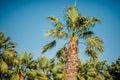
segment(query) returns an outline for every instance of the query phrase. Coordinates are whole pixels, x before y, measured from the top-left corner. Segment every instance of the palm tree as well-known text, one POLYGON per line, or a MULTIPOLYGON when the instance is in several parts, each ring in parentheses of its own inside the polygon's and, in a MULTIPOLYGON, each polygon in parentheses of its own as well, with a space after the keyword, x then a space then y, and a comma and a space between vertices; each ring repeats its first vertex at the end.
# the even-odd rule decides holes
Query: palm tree
POLYGON ((0 32, 0 66, 1 64, 0 69, 0 77, 2 77, 6 79, 9 79, 10 78, 10 74, 11 70, 17 66, 18 65, 18 61, 16 57, 17 57, 16 54, 17 54, 14 48, 15 48, 15 42, 10 42, 10 37, 6 36, 3 32, 0 32))
POLYGON ((79 66, 78 75, 77 76, 78 80, 112 80, 112 78, 107 70, 107 66, 105 65, 105 61, 101 61, 101 62, 97 60, 93 60, 91 59, 86 62, 87 63, 82 63, 80 59, 79 62, 79 66))
POLYGON ((54 37, 55 40, 54 40, 46 45, 42 48, 42 53, 46 52, 49 49, 55 46, 56 44, 56 39, 66 39, 66 41, 68 41, 59 51, 58 53, 61 53, 56 55, 63 55, 65 52, 65 80, 76 80, 76 78, 78 70, 78 46, 80 42, 81 44, 81 41, 84 41, 85 46, 86 44, 86 48, 85 52, 89 55, 95 59, 97 58, 97 52, 103 52, 103 44, 102 46, 103 41, 98 37, 97 36, 93 36, 94 33, 91 30, 91 29, 95 24, 96 22, 100 22, 100 19, 95 17, 90 18, 87 16, 81 16, 78 11, 76 7, 77 6, 69 6, 67 9, 65 16, 66 24, 64 25, 60 22, 58 18, 54 16, 49 16, 48 19, 52 21, 53 21, 53 26, 55 26, 54 29, 52 29, 47 32, 47 36, 51 36, 54 37), (66 46, 66 44, 67 44, 69 45, 66 46))
POLYGON ((120 72, 120 55, 116 61, 111 63, 112 64, 107 65, 107 72, 108 70, 111 76, 112 76, 113 80, 119 80, 120 72))

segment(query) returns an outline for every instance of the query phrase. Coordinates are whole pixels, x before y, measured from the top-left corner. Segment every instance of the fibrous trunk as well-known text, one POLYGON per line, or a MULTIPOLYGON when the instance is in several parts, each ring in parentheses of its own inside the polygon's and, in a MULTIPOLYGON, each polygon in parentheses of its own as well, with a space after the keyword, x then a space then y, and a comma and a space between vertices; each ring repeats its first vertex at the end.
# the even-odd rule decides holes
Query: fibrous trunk
POLYGON ((76 78, 78 70, 78 53, 77 42, 77 38, 75 37, 73 37, 70 39, 69 46, 66 51, 66 59, 65 63, 66 61, 65 66, 65 80, 76 80, 76 78))
POLYGON ((20 80, 25 80, 24 77, 24 71, 21 70, 20 73, 20 80))

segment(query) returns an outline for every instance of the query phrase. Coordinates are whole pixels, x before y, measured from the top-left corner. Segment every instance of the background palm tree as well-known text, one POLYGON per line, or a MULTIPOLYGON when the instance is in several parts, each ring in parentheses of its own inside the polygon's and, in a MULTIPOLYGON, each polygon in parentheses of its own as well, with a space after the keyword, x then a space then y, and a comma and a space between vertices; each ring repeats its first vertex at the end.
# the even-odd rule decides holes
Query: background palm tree
MULTIPOLYGON (((57 52, 56 57, 49 59, 47 57, 39 56, 37 60, 33 60, 32 57, 32 53, 23 52, 19 54, 15 51, 14 46, 15 48, 15 42, 10 42, 6 35, 5 34, 1 32, 0 35, 2 34, 2 37, 0 39, 1 44, 4 44, 4 46, 1 45, 0 50, 0 80, 46 80, 65 80, 65 71, 64 67, 65 67, 64 63, 65 59, 65 53, 66 47, 63 47, 57 52)), ((82 62, 79 58, 78 63, 78 67, 77 80, 114 80, 112 79, 118 80, 119 78, 119 70, 120 58, 115 62, 117 63, 112 63, 111 65, 107 65, 106 67, 105 61, 98 61, 98 59, 96 58, 90 58, 86 63, 82 63, 82 62)))
POLYGON ((120 55, 117 60, 115 61, 117 62, 112 62, 112 64, 108 65, 107 66, 107 72, 108 70, 110 74, 113 78, 113 80, 119 80, 120 72, 120 55))
POLYGON ((79 62, 79 66, 78 75, 77 76, 78 80, 113 80, 111 76, 107 70, 107 65, 106 67, 105 61, 91 60, 91 59, 86 62, 87 63, 82 63, 80 59, 79 62))
MULTIPOLYGON (((82 42, 80 41, 84 41, 86 46, 86 48, 85 52, 89 55, 94 59, 95 59, 99 56, 97 56, 97 52, 103 52, 103 44, 102 46, 103 41, 98 37, 97 36, 93 36, 93 32, 91 31, 91 27, 93 27, 94 26, 96 22, 100 22, 100 19, 99 19, 95 17, 90 18, 87 16, 81 16, 78 11, 76 7, 74 6, 69 6, 67 9, 65 16, 66 23, 64 26, 59 20, 59 19, 54 16, 49 16, 48 19, 53 21, 53 23, 54 29, 48 30, 47 34, 45 35, 50 36, 60 39, 68 39, 65 41, 69 41, 64 44, 68 43, 67 44, 69 45, 62 47, 59 51, 63 50, 63 52, 59 54, 64 54, 65 52, 65 79, 68 80, 76 80, 76 78, 78 70, 78 44, 82 42)), ((49 43, 42 48, 42 53, 43 53, 49 49, 55 46, 56 44, 56 40, 54 40, 50 43, 49 43)))
POLYGON ((17 66, 18 64, 18 62, 16 54, 17 53, 14 48, 15 48, 15 42, 10 42, 10 37, 6 36, 3 32, 0 32, 0 66, 1 64, 0 69, 0 78, 3 79, 5 78, 6 80, 10 78, 10 74, 11 70, 17 66))

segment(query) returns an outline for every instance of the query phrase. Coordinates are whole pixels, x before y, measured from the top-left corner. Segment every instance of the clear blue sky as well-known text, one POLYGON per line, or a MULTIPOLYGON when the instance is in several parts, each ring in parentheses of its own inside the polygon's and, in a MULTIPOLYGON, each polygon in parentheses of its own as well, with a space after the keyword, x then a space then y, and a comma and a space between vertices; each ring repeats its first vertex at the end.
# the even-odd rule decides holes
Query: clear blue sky
MULTIPOLYGON (((0 0, 0 31, 2 31, 6 33, 7 35, 11 37, 12 41, 18 42, 17 43, 16 49, 19 53, 23 51, 32 52, 35 59, 36 58, 40 55, 40 50, 43 45, 50 42, 52 38, 46 38, 44 35, 44 34, 48 29, 52 28, 52 26, 51 22, 46 19, 47 16, 54 15, 58 17, 63 23, 64 21, 64 17, 65 11, 68 5, 72 5, 74 4, 74 0, 0 0)), ((82 15, 86 15, 90 17, 96 16, 102 20, 102 24, 96 24, 95 28, 93 30, 96 34, 98 36, 104 40, 104 54, 100 55, 100 60, 107 60, 107 63, 110 63, 116 60, 120 54, 120 5, 120 1, 118 0, 76 0, 78 9, 81 14, 82 15)), ((48 56, 48 57, 52 57, 55 56, 55 52, 63 45, 63 41, 60 42, 60 39, 59 42, 56 46, 56 47, 49 51, 44 54, 48 56)), ((84 62, 88 57, 84 54, 83 50, 83 46, 82 49, 80 44, 79 49, 80 47, 79 54, 80 57, 84 62)))

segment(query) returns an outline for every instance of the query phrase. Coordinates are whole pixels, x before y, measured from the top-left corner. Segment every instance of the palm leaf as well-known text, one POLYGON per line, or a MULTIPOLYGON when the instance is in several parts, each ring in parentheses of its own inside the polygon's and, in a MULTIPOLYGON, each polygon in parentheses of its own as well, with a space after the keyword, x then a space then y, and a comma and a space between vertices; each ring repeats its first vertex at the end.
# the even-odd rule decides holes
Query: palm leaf
POLYGON ((52 70, 53 73, 57 73, 58 72, 59 74, 59 70, 63 70, 64 66, 64 64, 59 61, 58 61, 56 65, 55 64, 52 70))
POLYGON ((5 62, 0 60, 0 72, 2 73, 6 73, 8 70, 8 66, 5 62))
POLYGON ((57 17, 53 16, 49 16, 48 19, 53 21, 53 25, 57 27, 57 29, 62 29, 63 28, 63 24, 61 23, 57 17))
POLYGON ((4 43, 8 41, 9 39, 10 41, 10 37, 5 36, 4 33, 1 33, 1 34, 0 38, 2 43, 4 43))
POLYGON ((75 30, 75 28, 76 26, 77 28, 76 23, 78 19, 79 15, 78 11, 76 7, 69 6, 67 10, 66 19, 67 29, 71 30, 75 30))
POLYGON ((65 53, 64 55, 66 48, 65 46, 63 47, 59 50, 58 51, 56 54, 57 58, 62 58, 60 57, 65 58, 65 53))
POLYGON ((98 18, 94 17, 90 19, 88 19, 88 20, 84 25, 85 28, 89 28, 89 27, 94 25, 96 21, 97 22, 101 23, 101 20, 98 18))
POLYGON ((34 78, 37 77, 37 74, 41 74, 39 70, 30 70, 32 71, 27 71, 27 75, 30 77, 34 78))
POLYGON ((53 48, 56 44, 56 40, 53 40, 53 41, 45 45, 42 49, 42 53, 46 52, 47 50, 53 48))
POLYGON ((40 68, 47 68, 48 66, 48 58, 46 57, 40 57, 39 56, 38 61, 40 68))
POLYGON ((98 57, 96 52, 92 49, 90 48, 86 48, 86 49, 85 53, 92 57, 94 59, 98 57))
POLYGON ((79 37, 83 38, 87 39, 85 38, 91 37, 94 33, 91 31, 85 31, 83 32, 79 34, 78 33, 79 37))
POLYGON ((13 73, 13 74, 10 79, 11 80, 20 80, 19 74, 13 73))
POLYGON ((68 21, 69 19, 71 23, 75 23, 76 20, 79 15, 78 11, 76 7, 69 6, 67 10, 67 16, 66 14, 68 21))
POLYGON ((9 48, 4 51, 4 56, 7 58, 12 58, 16 56, 16 52, 15 51, 11 51, 11 49, 9 48))
POLYGON ((10 37, 4 36, 6 35, 2 32, 0 32, 0 48, 4 47, 4 49, 7 43, 10 39, 10 37))
POLYGON ((50 36, 54 37, 59 38, 67 37, 67 33, 60 30, 55 30, 51 29, 53 30, 48 30, 48 33, 47 31, 46 36, 50 36))
POLYGON ((21 65, 27 66, 31 61, 32 57, 32 53, 27 54, 26 52, 22 52, 19 57, 19 61, 21 65))
POLYGON ((86 41, 90 47, 96 49, 100 52, 103 52, 103 41, 98 37, 91 37, 86 39, 88 40, 86 41))

